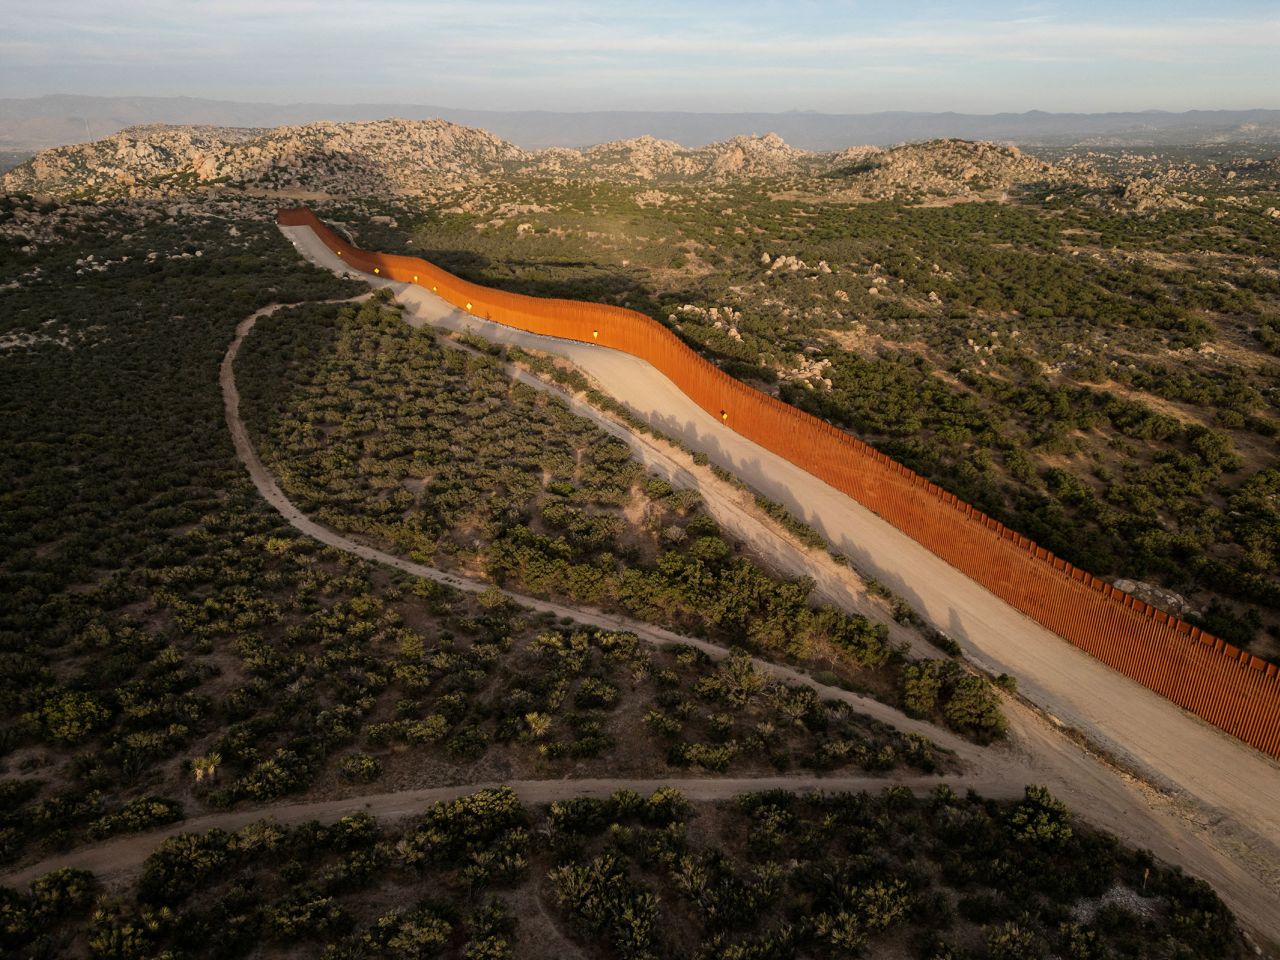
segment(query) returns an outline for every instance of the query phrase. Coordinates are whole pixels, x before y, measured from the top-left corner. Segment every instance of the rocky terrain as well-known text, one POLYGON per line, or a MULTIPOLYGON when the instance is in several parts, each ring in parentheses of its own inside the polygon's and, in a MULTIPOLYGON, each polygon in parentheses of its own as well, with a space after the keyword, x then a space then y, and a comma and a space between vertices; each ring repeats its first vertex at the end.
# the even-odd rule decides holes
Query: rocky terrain
POLYGON ((830 168, 830 156, 794 149, 774 133, 761 136, 741 136, 695 149, 686 148, 677 143, 648 136, 596 145, 582 150, 552 148, 536 153, 531 167, 535 171, 552 175, 573 175, 625 180, 758 178, 799 175, 830 168))
POLYGON ((1068 172, 1006 146, 950 140, 894 148, 854 147, 827 155, 794 149, 775 134, 740 137, 694 149, 651 137, 610 142, 581 150, 558 148, 527 152, 484 131, 441 121, 386 120, 370 123, 326 123, 262 130, 232 128, 155 126, 135 127, 99 141, 44 151, 2 177, 5 191, 58 196, 115 197, 164 197, 212 188, 308 192, 338 195, 408 195, 425 193, 441 185, 517 171, 540 176, 635 182, 789 178, 831 174, 838 188, 873 198, 917 191, 961 197, 1022 183, 1061 180, 1068 172))
POLYGON ((859 195, 889 199, 905 194, 961 197, 1032 184, 1041 185, 1072 183, 1098 188, 1107 187, 1108 181, 1089 167, 1056 165, 1026 154, 1013 146, 951 139, 906 145, 883 151, 855 148, 835 154, 834 172, 847 180, 848 188, 859 195))
POLYGON ((1154 213, 1203 205, 1208 186, 1273 187, 1280 178, 1274 157, 1225 157, 1221 163, 1195 163, 1126 152, 1070 154, 1055 160, 1029 155, 1010 145, 949 139, 893 147, 855 146, 821 154, 792 147, 776 134, 741 136, 695 149, 648 136, 605 143, 583 149, 553 148, 529 152, 488 132, 439 120, 391 119, 366 123, 323 123, 266 129, 155 125, 134 127, 96 142, 45 150, 0 177, 2 192, 66 199, 138 199, 171 201, 213 195, 277 195, 301 198, 425 196, 431 198, 461 185, 495 183, 504 175, 524 175, 562 182, 597 181, 651 186, 636 202, 661 204, 659 185, 768 180, 850 202, 898 199, 919 204, 1007 199, 1025 194, 1051 200, 1060 190, 1117 212, 1154 213))
POLYGON ((527 158, 519 148, 483 131, 436 120, 417 121, 389 120, 370 123, 348 124, 323 123, 267 130, 157 126, 132 128, 100 141, 44 151, 2 178, 6 192, 142 197, 182 193, 206 186, 280 190, 291 189, 340 194, 351 192, 405 194, 420 192, 426 185, 496 172, 503 162, 527 158))

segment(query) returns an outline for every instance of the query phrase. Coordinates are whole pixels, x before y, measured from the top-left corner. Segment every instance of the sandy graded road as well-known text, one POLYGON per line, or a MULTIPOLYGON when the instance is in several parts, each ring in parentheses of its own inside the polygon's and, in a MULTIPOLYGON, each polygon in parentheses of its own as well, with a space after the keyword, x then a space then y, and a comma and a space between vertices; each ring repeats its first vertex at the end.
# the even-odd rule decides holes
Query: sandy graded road
MULTIPOLYGON (((90 870, 104 880, 117 881, 137 872, 143 863, 165 838, 180 834, 220 829, 231 832, 265 818, 287 826, 313 821, 328 823, 362 812, 389 822, 420 815, 433 803, 463 796, 486 788, 511 787, 525 804, 543 804, 574 797, 606 797, 618 790, 631 790, 646 796, 661 787, 676 787, 688 800, 705 802, 731 799, 749 792, 769 790, 844 792, 878 791, 888 786, 904 786, 921 795, 945 783, 961 794, 974 783, 970 778, 917 776, 895 779, 866 776, 853 777, 805 775, 750 778, 727 778, 522 780, 451 785, 314 802, 294 803, 205 815, 163 828, 83 847, 27 867, 3 877, 3 883, 18 888, 55 868, 68 867, 90 870)), ((1021 797, 1022 789, 1010 793, 1006 785, 994 782, 977 786, 984 795, 999 799, 1021 797)))
MULTIPOLYGON (((389 286, 412 320, 564 356, 658 430, 701 452, 814 527, 861 569, 907 599, 929 621, 958 640, 970 658, 993 672, 1007 672, 1018 679, 1021 692, 1052 716, 1078 729, 1175 799, 1158 804, 1178 828, 1149 819, 1146 828, 1132 824, 1133 809, 1116 823, 1092 816, 1091 808, 1077 801, 1072 804, 1105 827, 1207 876, 1243 915, 1261 923, 1271 939, 1280 940, 1280 804, 1280 765, 1097 661, 1024 616, 856 502, 779 457, 735 434, 691 403, 669 380, 639 358, 586 344, 533 335, 465 314, 420 287, 359 275, 375 286, 389 286), (1154 829, 1161 842, 1143 840, 1154 829)), ((281 229, 308 260, 339 273, 352 272, 306 227, 281 229)), ((1042 770, 1042 783, 1085 773, 1074 759, 1066 766, 1042 770)), ((1123 803, 1108 812, 1118 816, 1123 803)))

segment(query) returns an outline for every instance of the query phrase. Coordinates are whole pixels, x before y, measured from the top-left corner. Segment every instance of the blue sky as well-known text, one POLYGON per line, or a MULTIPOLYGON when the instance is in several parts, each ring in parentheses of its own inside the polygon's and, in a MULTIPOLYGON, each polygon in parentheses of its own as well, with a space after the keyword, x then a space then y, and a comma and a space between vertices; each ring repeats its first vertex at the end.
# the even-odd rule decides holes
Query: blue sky
POLYGON ((968 3, 786 2, 514 0, 193 0, 0 0, 0 97, 52 94, 179 95, 272 102, 401 102, 488 109, 817 110, 827 112, 869 112, 882 110, 1067 111, 1280 107, 1280 1, 1226 0, 1217 3, 1134 0, 1056 2, 977 0, 968 3))

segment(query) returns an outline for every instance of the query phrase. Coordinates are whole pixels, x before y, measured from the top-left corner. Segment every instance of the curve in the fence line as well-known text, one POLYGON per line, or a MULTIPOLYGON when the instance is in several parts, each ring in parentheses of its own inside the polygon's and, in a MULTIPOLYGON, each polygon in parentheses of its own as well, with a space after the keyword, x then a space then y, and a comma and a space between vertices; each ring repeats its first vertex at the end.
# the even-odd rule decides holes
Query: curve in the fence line
POLYGON ((1280 672, 1277 667, 1169 615, 1071 565, 849 434, 736 380, 690 349, 665 327, 648 316, 621 307, 509 293, 468 282, 420 258, 363 251, 333 232, 306 207, 279 210, 281 225, 310 227, 326 246, 356 270, 422 286, 470 314, 533 333, 598 344, 641 357, 662 372, 697 405, 746 438, 783 457, 861 503, 1023 613, 1111 667, 1273 757, 1280 757, 1280 672))

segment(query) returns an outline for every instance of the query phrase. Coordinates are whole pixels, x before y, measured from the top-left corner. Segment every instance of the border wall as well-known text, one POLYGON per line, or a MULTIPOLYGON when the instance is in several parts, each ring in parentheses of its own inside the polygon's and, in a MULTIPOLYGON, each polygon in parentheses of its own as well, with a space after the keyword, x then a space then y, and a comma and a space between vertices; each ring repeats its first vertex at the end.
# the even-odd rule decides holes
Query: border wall
POLYGON ((1028 616, 1102 662, 1265 753, 1280 759, 1280 669, 1124 592, 1070 564, 847 433, 732 378, 681 342, 670 330, 648 316, 622 307, 509 293, 465 281, 422 259, 360 250, 325 226, 308 207, 280 209, 277 219, 281 225, 310 227, 326 246, 356 270, 423 287, 474 316, 535 333, 596 344, 632 354, 654 365, 701 408, 735 431, 845 493, 1028 616))

